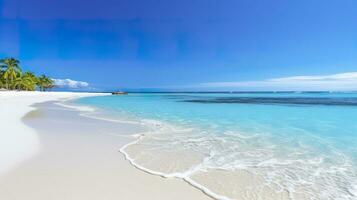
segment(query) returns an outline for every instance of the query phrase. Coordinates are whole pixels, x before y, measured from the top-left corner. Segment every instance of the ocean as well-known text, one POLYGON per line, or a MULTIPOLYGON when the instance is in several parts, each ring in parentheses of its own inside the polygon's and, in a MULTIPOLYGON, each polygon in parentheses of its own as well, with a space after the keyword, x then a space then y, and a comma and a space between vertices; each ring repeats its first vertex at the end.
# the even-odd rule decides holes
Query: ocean
POLYGON ((98 108, 101 112, 94 115, 148 126, 148 131, 134 135, 136 140, 121 149, 131 163, 140 169, 160 176, 181 178, 216 199, 305 199, 328 200, 357 200, 357 93, 299 92, 267 93, 130 93, 130 95, 90 97, 78 99, 75 103, 98 108))

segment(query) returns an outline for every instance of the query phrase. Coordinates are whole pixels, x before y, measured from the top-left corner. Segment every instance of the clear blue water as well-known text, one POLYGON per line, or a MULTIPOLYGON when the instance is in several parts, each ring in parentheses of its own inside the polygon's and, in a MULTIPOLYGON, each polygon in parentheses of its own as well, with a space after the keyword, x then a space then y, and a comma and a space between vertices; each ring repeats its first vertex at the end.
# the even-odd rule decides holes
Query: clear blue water
POLYGON ((301 186, 311 193, 312 199, 357 199, 356 192, 357 170, 357 93, 250 93, 230 94, 164 93, 160 94, 131 94, 124 96, 107 96, 83 98, 76 101, 79 103, 98 107, 132 119, 147 119, 159 121, 179 127, 192 129, 187 134, 169 135, 175 139, 166 139, 160 142, 160 147, 168 147, 176 145, 195 151, 201 151, 203 155, 211 156, 205 164, 206 169, 244 169, 258 172, 264 176, 269 184, 273 182, 283 189, 294 191, 301 186), (290 174, 295 174, 292 178, 290 174))

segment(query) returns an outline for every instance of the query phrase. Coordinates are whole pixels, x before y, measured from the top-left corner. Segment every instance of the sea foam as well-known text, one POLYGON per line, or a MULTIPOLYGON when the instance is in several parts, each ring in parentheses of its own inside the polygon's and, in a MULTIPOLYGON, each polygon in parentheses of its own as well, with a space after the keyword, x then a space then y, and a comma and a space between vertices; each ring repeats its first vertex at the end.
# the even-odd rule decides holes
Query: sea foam
MULTIPOLYGON (((351 120, 357 111, 346 106, 342 108, 331 105, 324 107, 328 103, 325 98, 322 104, 301 107, 288 104, 280 105, 251 105, 215 103, 208 104, 195 101, 185 100, 194 98, 194 94, 183 98, 179 95, 167 98, 163 95, 139 96, 134 97, 112 98, 101 99, 87 104, 101 107, 105 109, 113 109, 123 113, 111 119, 144 125, 149 131, 133 135, 134 140, 120 149, 130 163, 139 169, 155 175, 167 178, 180 178, 214 198, 223 200, 234 199, 319 199, 323 200, 336 199, 351 200, 356 199, 356 184, 357 176, 355 152, 353 146, 355 139, 354 132, 357 128, 351 120), (128 114, 132 116, 120 119, 128 114), (337 138, 336 133, 340 133, 337 138)), ((203 101, 205 97, 199 96, 198 100, 203 101)))

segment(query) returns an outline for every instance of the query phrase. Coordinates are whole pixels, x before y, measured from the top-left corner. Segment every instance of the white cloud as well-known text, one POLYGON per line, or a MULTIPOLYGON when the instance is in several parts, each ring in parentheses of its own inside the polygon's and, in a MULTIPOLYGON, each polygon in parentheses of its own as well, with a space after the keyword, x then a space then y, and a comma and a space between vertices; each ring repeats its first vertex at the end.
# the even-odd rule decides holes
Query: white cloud
POLYGON ((241 89, 244 90, 304 90, 308 91, 327 90, 335 91, 336 90, 357 90, 357 72, 349 72, 347 73, 342 73, 329 75, 309 76, 299 76, 285 77, 270 79, 259 81, 221 82, 214 82, 204 83, 200 84, 200 87, 217 88, 241 89))
POLYGON ((74 89, 85 88, 89 87, 89 83, 88 82, 72 80, 70 79, 53 79, 55 83, 56 86, 62 88, 67 88, 74 89))
POLYGON ((350 72, 348 73, 343 73, 330 75, 320 76, 298 76, 288 77, 282 78, 270 79, 270 81, 357 81, 357 72, 350 72))

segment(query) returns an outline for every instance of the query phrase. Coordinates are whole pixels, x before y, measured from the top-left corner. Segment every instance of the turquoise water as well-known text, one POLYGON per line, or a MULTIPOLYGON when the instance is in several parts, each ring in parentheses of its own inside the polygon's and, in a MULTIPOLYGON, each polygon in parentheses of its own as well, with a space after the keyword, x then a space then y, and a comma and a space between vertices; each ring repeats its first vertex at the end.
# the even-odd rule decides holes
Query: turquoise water
MULTIPOLYGON (((216 169, 232 170, 243 169, 264 177, 264 184, 271 184, 278 185, 279 190, 285 190, 292 193, 302 190, 309 194, 309 199, 357 199, 357 93, 253 93, 223 94, 213 93, 209 94, 187 93, 162 93, 160 94, 131 94, 124 96, 107 96, 83 98, 76 101, 79 103, 98 107, 116 114, 120 117, 135 120, 142 119, 161 122, 176 127, 169 133, 161 133, 147 140, 143 144, 154 146, 158 153, 176 148, 197 153, 206 157, 199 170, 216 169)), ((192 170, 192 166, 177 168, 171 166, 169 170, 162 170, 163 173, 185 173, 185 170, 192 170)), ((228 198, 235 198, 221 193, 228 198)))

